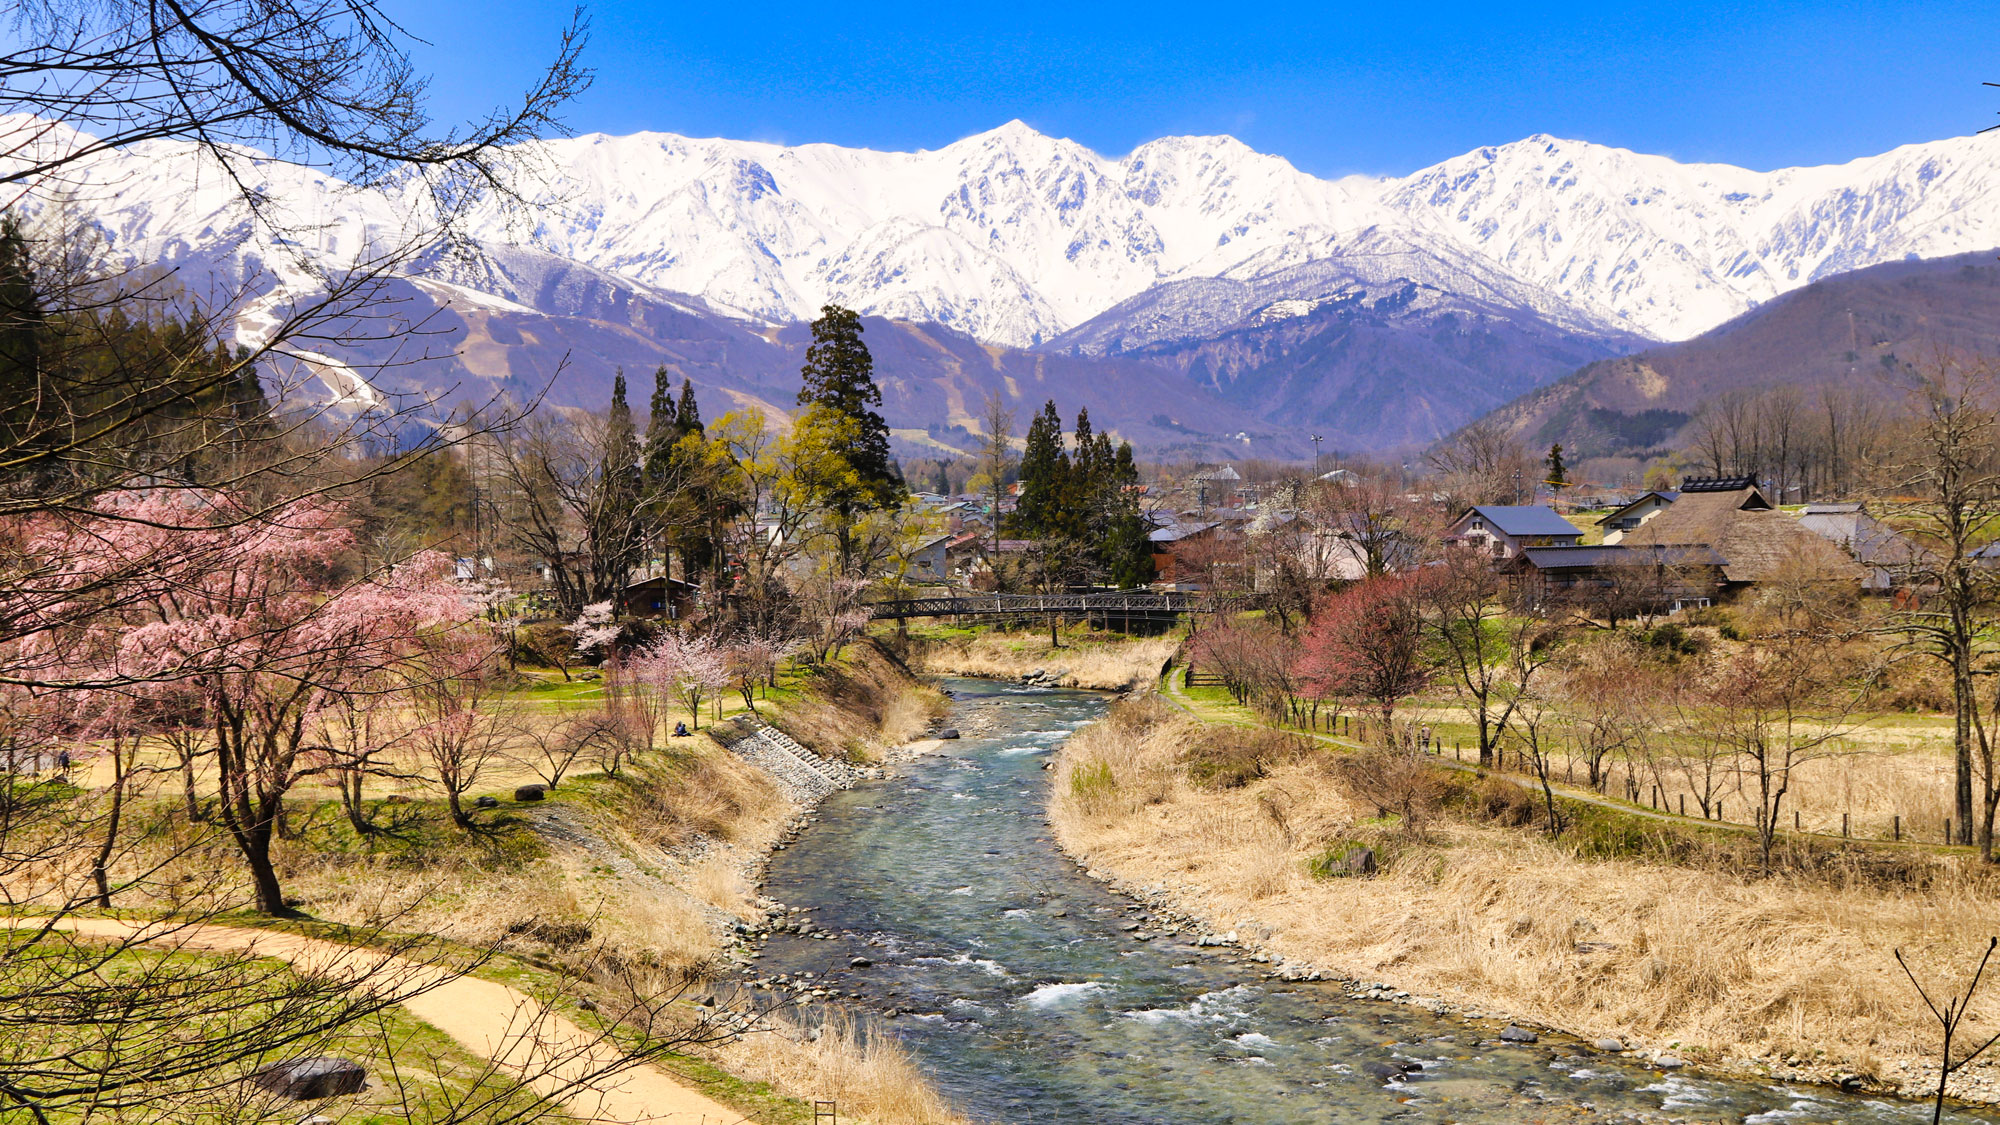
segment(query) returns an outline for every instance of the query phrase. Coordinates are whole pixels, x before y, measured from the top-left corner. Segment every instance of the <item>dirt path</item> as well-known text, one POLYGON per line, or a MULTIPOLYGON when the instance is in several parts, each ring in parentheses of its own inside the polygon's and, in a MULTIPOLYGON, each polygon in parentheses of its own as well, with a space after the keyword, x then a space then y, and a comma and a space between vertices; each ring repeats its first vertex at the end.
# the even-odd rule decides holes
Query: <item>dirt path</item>
MULTIPOLYGON (((442 1031, 478 1057, 491 1060, 517 1077, 526 1075, 537 1092, 561 1098, 571 1113, 583 1120, 611 1125, 738 1125, 751 1119, 679 1083, 656 1066, 636 1065, 581 1088, 575 1086, 580 1077, 616 1064, 620 1054, 598 1035, 546 1010, 530 996, 503 984, 465 976, 449 979, 446 970, 361 948, 293 934, 205 925, 174 931, 174 939, 185 948, 238 951, 287 960, 303 972, 365 974, 401 989, 430 983, 431 989, 402 1003, 415 1017, 442 1031)), ((111 919, 73 918, 59 922, 60 928, 87 936, 126 939, 144 932, 140 924, 111 919)), ((37 918, 14 918, 4 923, 16 928, 39 926, 37 918)))

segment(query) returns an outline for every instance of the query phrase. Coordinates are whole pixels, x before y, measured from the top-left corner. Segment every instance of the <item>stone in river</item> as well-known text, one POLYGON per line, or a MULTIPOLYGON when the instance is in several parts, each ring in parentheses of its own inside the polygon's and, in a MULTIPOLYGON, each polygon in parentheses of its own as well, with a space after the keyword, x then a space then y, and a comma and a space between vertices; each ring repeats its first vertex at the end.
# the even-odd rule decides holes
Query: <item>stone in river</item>
POLYGON ((1532 1044, 1538 1042, 1538 1036, 1529 1030, 1510 1024, 1500 1034, 1500 1039, 1507 1042, 1532 1044))
POLYGON ((1621 1052, 1625 1049, 1623 1044, 1619 1039, 1606 1037, 1596 1040, 1593 1045, 1597 1049, 1604 1052, 1621 1052))
POLYGON ((873 963, 871 959, 857 956, 850 959, 849 967, 859 969, 872 967, 873 963))
POLYGON ((947 728, 937 733, 936 737, 941 740, 955 740, 961 737, 960 732, 955 728, 947 728))

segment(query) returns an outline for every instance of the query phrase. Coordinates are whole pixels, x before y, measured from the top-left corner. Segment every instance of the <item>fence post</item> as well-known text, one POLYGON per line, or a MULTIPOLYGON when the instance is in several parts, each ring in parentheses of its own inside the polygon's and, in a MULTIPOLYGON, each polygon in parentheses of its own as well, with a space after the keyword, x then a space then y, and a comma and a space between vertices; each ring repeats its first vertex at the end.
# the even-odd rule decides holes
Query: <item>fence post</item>
POLYGON ((1802 822, 1800 810, 1795 809, 1794 813, 1795 823, 1795 830, 1802 830, 1802 822))
POLYGON ((1947 816, 1944 820, 1944 843, 1948 846, 1953 842, 1953 838, 1951 828, 1952 820, 1947 816))
POLYGON ((1900 814, 1892 816, 1892 834, 1895 841, 1900 842, 1900 814))
POLYGON ((1686 794, 1684 793, 1679 795, 1679 815, 1685 818, 1686 814, 1685 804, 1686 798, 1686 794))
POLYGON ((1850 832, 1849 817, 1849 813, 1842 813, 1842 828, 1841 833, 1843 838, 1848 838, 1850 832))

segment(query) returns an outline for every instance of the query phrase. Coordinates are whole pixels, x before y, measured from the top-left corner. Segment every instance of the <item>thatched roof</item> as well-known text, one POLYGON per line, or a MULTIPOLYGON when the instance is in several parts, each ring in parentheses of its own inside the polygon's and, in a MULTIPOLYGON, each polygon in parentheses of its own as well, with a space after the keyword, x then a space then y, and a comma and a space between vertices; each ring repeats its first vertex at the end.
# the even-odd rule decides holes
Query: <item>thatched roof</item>
POLYGON ((1627 546, 1710 546, 1726 560, 1722 571, 1729 582, 1759 582, 1773 578, 1785 562, 1803 556, 1819 560, 1831 571, 1851 570, 1857 583, 1862 577, 1862 570, 1842 552, 1828 552, 1829 543, 1787 514, 1774 508, 1755 485, 1730 490, 1690 491, 1684 487, 1680 498, 1657 516, 1627 534, 1621 542, 1627 546))

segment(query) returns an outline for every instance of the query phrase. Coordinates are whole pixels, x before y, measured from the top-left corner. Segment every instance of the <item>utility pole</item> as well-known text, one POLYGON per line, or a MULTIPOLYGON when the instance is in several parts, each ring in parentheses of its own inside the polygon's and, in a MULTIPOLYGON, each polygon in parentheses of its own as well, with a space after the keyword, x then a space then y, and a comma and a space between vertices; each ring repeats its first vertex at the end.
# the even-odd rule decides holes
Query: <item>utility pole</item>
POLYGON ((1316 477, 1321 472, 1320 450, 1320 446, 1324 436, 1316 433, 1309 435, 1315 449, 1314 468, 1314 473, 1316 477))

